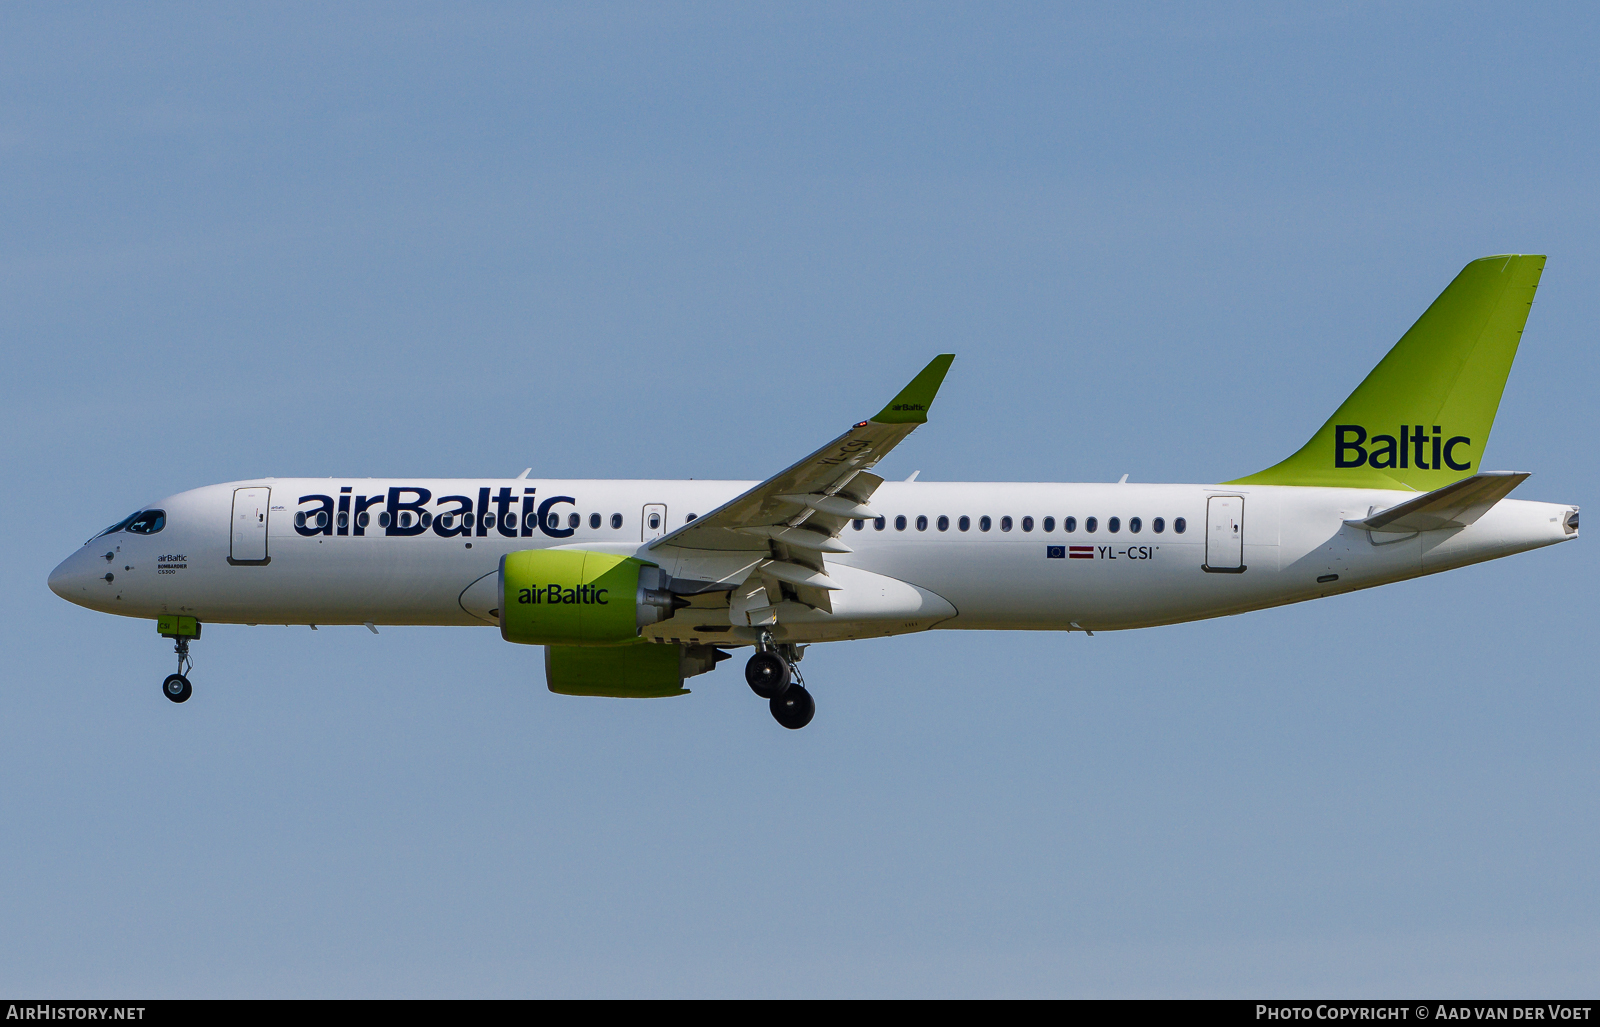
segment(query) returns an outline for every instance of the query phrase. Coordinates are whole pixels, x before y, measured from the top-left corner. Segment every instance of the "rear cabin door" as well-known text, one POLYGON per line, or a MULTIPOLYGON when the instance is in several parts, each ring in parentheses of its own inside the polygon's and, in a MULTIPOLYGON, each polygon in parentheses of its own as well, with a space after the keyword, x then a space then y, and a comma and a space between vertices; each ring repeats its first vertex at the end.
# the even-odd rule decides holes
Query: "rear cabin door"
POLYGON ((1208 500, 1208 526, 1204 569, 1213 572, 1241 572, 1246 569, 1242 561, 1242 541, 1243 498, 1235 496, 1211 496, 1208 500))
POLYGON ((649 541, 661 537, 667 530, 666 518, 667 514, 667 507, 663 504, 648 504, 643 507, 642 522, 642 541, 649 541))
POLYGON ((234 493, 229 563, 238 564, 263 564, 268 561, 267 540, 267 521, 270 497, 270 487, 236 489, 234 493))

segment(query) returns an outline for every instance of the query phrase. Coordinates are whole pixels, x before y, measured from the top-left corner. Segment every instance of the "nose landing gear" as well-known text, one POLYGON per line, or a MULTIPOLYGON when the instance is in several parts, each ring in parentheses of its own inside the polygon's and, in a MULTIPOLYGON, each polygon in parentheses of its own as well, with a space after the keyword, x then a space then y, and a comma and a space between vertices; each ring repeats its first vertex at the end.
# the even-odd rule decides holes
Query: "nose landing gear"
POLYGON ((809 724, 815 714, 815 701, 804 685, 804 680, 796 665, 802 657, 804 647, 793 644, 773 645, 769 635, 764 635, 760 648, 748 661, 745 672, 746 680, 756 695, 769 700, 769 708, 775 720, 786 729, 797 730, 809 724))
POLYGON ((173 639, 175 643, 174 650, 178 659, 178 672, 167 677, 163 683, 163 694, 173 703, 182 703, 188 700, 192 693, 192 686, 185 675, 192 668, 193 662, 189 654, 189 641, 200 637, 201 625, 194 617, 172 616, 163 616, 158 619, 158 631, 162 637, 173 639))

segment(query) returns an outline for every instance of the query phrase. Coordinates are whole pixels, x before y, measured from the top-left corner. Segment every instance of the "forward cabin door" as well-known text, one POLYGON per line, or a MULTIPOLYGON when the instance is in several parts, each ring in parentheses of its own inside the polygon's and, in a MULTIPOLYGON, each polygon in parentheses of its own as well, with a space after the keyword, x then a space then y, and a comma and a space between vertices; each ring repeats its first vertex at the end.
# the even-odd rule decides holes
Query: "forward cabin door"
POLYGON ((1242 546, 1243 498, 1236 496, 1210 496, 1208 500, 1208 524, 1204 570, 1212 572, 1239 573, 1246 569, 1242 561, 1242 546))
POLYGON ((666 519, 667 513, 667 507, 663 504, 648 504, 643 507, 642 518, 642 540, 647 542, 660 537, 666 533, 667 529, 666 519))
POLYGON ((234 564, 264 564, 268 562, 267 539, 267 520, 270 497, 270 487, 235 489, 232 515, 229 563, 234 564))

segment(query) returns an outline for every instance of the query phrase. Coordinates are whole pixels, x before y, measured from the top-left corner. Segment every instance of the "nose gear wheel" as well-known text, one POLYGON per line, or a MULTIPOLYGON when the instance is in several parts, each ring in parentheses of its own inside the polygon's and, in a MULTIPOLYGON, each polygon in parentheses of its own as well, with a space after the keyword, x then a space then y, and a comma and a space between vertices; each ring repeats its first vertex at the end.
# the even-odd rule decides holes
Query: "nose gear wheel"
POLYGON ((172 674, 167 677, 163 684, 163 692, 169 700, 175 703, 182 703, 188 700, 192 693, 192 686, 186 677, 180 674, 172 674))

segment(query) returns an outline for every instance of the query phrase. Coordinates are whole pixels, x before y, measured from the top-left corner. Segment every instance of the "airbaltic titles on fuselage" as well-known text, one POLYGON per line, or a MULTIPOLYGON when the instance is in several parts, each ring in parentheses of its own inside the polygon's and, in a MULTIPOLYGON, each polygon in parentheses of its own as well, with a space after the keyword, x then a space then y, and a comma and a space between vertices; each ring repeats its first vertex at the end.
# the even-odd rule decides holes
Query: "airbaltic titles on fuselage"
POLYGON ((551 538, 566 538, 575 534, 575 527, 561 527, 560 515, 551 512, 556 505, 576 503, 571 496, 551 496, 539 501, 535 487, 523 487, 519 497, 510 486, 478 488, 476 497, 449 495, 434 498, 430 490, 419 486, 396 486, 374 495, 355 494, 353 486, 341 487, 337 499, 324 493, 299 496, 299 509, 294 518, 295 531, 302 536, 333 535, 365 536, 369 533, 403 537, 421 535, 431 531, 441 537, 487 537, 492 530, 507 538, 531 537, 536 530, 551 538), (371 507, 382 506, 374 525, 371 507), (450 508, 429 510, 429 503, 450 508))

